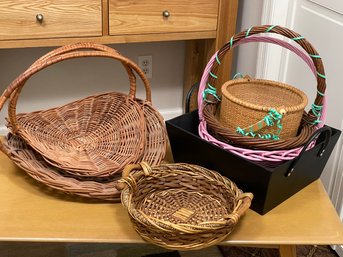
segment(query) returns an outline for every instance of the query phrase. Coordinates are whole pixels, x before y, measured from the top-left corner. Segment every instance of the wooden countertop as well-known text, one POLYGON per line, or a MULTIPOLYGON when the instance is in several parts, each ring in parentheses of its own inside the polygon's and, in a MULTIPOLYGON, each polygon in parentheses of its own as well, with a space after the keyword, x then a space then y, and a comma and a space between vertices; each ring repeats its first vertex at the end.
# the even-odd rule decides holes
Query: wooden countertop
MULTIPOLYGON (((126 243, 142 243, 143 241, 133 229, 126 211, 121 204, 101 203, 89 201, 59 193, 44 186, 34 180, 23 171, 16 167, 5 155, 0 153, 0 241, 25 241, 48 242, 97 242, 126 243)), ((320 181, 316 181, 268 213, 262 216, 250 210, 245 215, 233 232, 223 244, 242 245, 284 245, 307 244, 343 244, 343 227, 320 181)))

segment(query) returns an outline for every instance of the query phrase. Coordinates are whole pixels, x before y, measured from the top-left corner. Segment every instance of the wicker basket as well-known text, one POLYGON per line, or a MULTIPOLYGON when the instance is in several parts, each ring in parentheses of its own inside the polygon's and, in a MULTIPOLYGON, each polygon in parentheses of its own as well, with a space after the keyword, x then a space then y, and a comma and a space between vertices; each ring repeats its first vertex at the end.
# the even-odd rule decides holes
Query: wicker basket
POLYGON ((55 50, 42 57, 10 84, 3 94, 0 101, 0 109, 7 99, 11 97, 8 112, 9 127, 11 132, 21 137, 50 164, 74 175, 89 177, 108 177, 121 170, 126 165, 143 159, 153 164, 159 163, 164 157, 166 150, 166 133, 162 117, 151 105, 151 95, 149 83, 138 66, 109 47, 88 43, 81 43, 62 47, 55 50), (103 57, 117 59, 125 66, 130 82, 130 91, 128 95, 120 93, 110 93, 92 96, 68 104, 63 106, 43 111, 16 115, 16 106, 19 95, 27 80, 33 75, 43 69, 55 63, 65 60, 80 57, 103 57), (146 101, 137 100, 135 96, 136 90, 136 79, 134 72, 138 74, 142 80, 146 90, 146 101))
MULTIPOLYGON (((239 126, 244 131, 251 133, 270 134, 278 135, 280 138, 285 139, 296 136, 300 125, 304 110, 307 104, 307 97, 302 91, 286 84, 268 80, 254 79, 247 76, 241 79, 236 79, 226 82, 222 87, 222 93, 220 113, 220 122, 234 132, 239 126), (275 121, 273 126, 268 126, 264 120, 272 108, 283 116, 279 123, 282 124, 282 128, 279 132, 275 121)), ((271 116, 275 118, 279 117, 271 116)))
MULTIPOLYGON (((259 117, 242 124, 242 120, 247 118, 256 116, 253 110, 261 110, 262 104, 256 104, 256 100, 249 98, 238 99, 237 94, 233 95, 224 90, 225 94, 221 108, 221 116, 220 120, 224 120, 224 123, 230 120, 225 116, 227 112, 231 117, 237 115, 236 123, 240 119, 240 124, 233 125, 229 128, 218 120, 216 116, 219 102, 208 94, 204 103, 199 104, 199 112, 200 118, 204 118, 208 130, 216 137, 232 145, 247 148, 262 150, 279 150, 292 149, 303 145, 309 138, 313 132, 321 125, 320 120, 325 106, 323 101, 326 87, 323 64, 319 55, 309 42, 297 33, 283 27, 264 25, 250 28, 233 36, 230 41, 221 48, 211 60, 206 69, 207 75, 204 74, 200 85, 205 84, 209 87, 205 91, 212 90, 216 86, 216 75, 222 59, 225 54, 232 48, 241 43, 239 42, 251 39, 249 42, 259 42, 259 37, 253 35, 264 33, 276 33, 292 39, 303 48, 311 59, 311 63, 315 65, 317 80, 317 94, 311 110, 304 112, 300 110, 304 104, 304 99, 300 91, 295 92, 293 88, 287 91, 292 98, 295 96, 296 101, 287 111, 287 106, 283 107, 283 103, 276 107, 278 114, 283 114, 281 119, 274 121, 273 135, 267 131, 266 135, 257 130, 264 127, 264 118, 270 117, 274 114, 269 113, 274 106, 264 106, 267 112, 259 117), (297 112, 296 118, 291 118, 292 135, 285 138, 278 136, 278 132, 282 132, 288 124, 284 121, 294 110, 297 112), (228 106, 227 96, 235 100, 230 102, 235 104, 240 103, 240 108, 249 106, 249 111, 241 110, 236 113, 230 113, 230 111, 224 109, 228 106), (297 126, 292 124, 298 124, 301 119, 299 131, 297 126), (280 140, 268 140, 268 137, 280 140), (284 128, 280 130, 281 124, 284 128), (253 134, 255 137, 248 136, 253 134), (286 111, 284 114, 282 108, 286 111)), ((273 86, 277 85, 280 89, 280 83, 275 82, 273 86)), ((232 81, 232 85, 236 85, 239 81, 232 81)), ((286 84, 281 87, 290 89, 286 84)), ((258 84, 264 83, 266 81, 260 80, 258 84)), ((203 97, 200 91, 199 99, 203 97)), ((287 44, 277 43, 283 46, 287 44)), ((249 91, 247 88, 242 91, 249 91)), ((298 49, 292 48, 297 50, 293 52, 298 52, 298 49)), ((278 100, 283 100, 280 96, 278 100)))
POLYGON ((5 139, 5 142, 1 146, 1 151, 5 153, 15 164, 35 180, 44 184, 51 188, 55 189, 67 194, 107 201, 118 202, 120 201, 120 191, 116 190, 117 181, 121 178, 121 174, 116 174, 110 179, 102 180, 98 178, 92 178, 82 179, 67 173, 63 170, 55 167, 47 163, 42 156, 33 149, 19 137, 9 133, 5 139))
POLYGON ((121 197, 122 203, 127 209, 135 229, 145 241, 170 249, 185 250, 201 249, 218 243, 225 239, 232 231, 240 218, 249 207, 253 196, 249 193, 242 193, 233 182, 217 173, 199 166, 187 164, 163 164, 159 166, 151 167, 143 162, 136 165, 128 165, 123 172, 123 178, 118 185, 118 189, 122 190, 121 197), (133 170, 137 171, 129 174, 133 170))

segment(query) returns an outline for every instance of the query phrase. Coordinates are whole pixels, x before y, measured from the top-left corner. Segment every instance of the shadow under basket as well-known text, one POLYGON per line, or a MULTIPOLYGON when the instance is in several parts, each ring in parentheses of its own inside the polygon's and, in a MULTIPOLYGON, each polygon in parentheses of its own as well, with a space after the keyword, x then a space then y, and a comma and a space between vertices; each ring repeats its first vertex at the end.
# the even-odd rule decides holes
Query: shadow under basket
POLYGON ((308 143, 317 138, 315 147, 302 152, 299 156, 292 160, 282 162, 274 164, 250 161, 227 151, 200 138, 198 134, 198 124, 199 126, 198 110, 187 113, 170 120, 166 121, 167 130, 170 141, 172 151, 175 162, 185 162, 200 165, 209 169, 215 170, 227 177, 234 182, 244 191, 248 191, 254 193, 254 198, 252 202, 251 209, 262 215, 265 214, 303 188, 312 182, 319 178, 336 144, 341 133, 339 130, 326 126, 316 132, 311 138, 308 143))

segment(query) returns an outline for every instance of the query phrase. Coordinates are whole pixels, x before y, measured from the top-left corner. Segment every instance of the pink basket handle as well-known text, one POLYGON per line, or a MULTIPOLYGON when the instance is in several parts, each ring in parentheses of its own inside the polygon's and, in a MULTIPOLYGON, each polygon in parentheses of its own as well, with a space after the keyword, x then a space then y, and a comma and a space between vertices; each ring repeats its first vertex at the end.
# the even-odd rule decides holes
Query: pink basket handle
POLYGON ((322 112, 323 105, 323 99, 325 94, 326 86, 326 78, 324 69, 322 61, 320 56, 314 48, 304 37, 297 33, 287 28, 275 25, 266 25, 262 26, 257 26, 241 32, 231 37, 230 41, 223 46, 217 53, 215 57, 215 61, 213 62, 209 71, 210 75, 207 80, 207 87, 206 91, 210 93, 212 89, 216 88, 217 71, 225 54, 239 42, 244 39, 252 36, 257 34, 270 33, 278 34, 286 37, 290 39, 295 42, 304 49, 311 58, 314 64, 316 70, 317 86, 317 94, 311 109, 308 113, 307 121, 314 125, 318 124, 321 110, 322 112))
MULTIPOLYGON (((251 36, 242 39, 232 46, 233 48, 242 44, 253 42, 271 43, 274 44, 279 45, 291 51, 300 57, 310 68, 315 76, 317 76, 316 68, 313 61, 309 55, 303 50, 287 42, 277 38, 264 36, 251 36)), ((200 82, 198 94, 198 108, 199 116, 200 120, 204 120, 202 110, 204 102, 203 97, 203 93, 207 86, 208 81, 210 76, 211 69, 217 61, 218 51, 213 55, 205 68, 200 82)), ((326 101, 326 97, 323 97, 322 104, 322 110, 318 119, 320 118, 321 122, 315 125, 319 128, 323 126, 326 118, 326 111, 327 106, 326 101)))
MULTIPOLYGON (((199 87, 198 101, 199 109, 199 117, 200 121, 199 128, 199 133, 200 137, 220 147, 246 159, 253 161, 260 161, 277 162, 282 161, 291 160, 298 156, 302 149, 302 147, 300 147, 288 150, 276 150, 270 151, 256 150, 246 149, 226 144, 226 143, 219 141, 208 133, 206 126, 206 122, 202 114, 202 109, 201 107, 203 103, 202 94, 203 90, 206 88, 206 84, 209 74, 212 65, 216 57, 216 52, 210 60, 206 67, 201 80, 199 87)), ((316 76, 316 70, 312 60, 304 51, 285 41, 275 38, 263 36, 251 36, 243 39, 237 43, 234 47, 244 43, 253 42, 265 42, 280 45, 282 45, 296 54, 306 62, 314 74, 316 76)), ((317 124, 317 128, 323 127, 326 116, 326 110, 327 106, 326 101, 326 96, 323 99, 323 108, 321 116, 322 123, 317 124)))

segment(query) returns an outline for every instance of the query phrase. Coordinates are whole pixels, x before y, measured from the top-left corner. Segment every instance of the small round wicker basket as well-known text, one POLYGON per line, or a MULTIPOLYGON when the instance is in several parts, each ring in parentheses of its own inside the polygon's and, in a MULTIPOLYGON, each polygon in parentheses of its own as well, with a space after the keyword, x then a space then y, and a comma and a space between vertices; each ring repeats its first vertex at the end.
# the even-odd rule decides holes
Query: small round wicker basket
POLYGON ((185 250, 201 249, 218 243, 225 239, 232 231, 240 218, 250 206, 253 195, 249 193, 242 193, 233 182, 214 171, 195 165, 181 163, 171 164, 162 164, 151 168, 145 161, 138 164, 125 166, 123 177, 116 186, 122 191, 121 196, 122 203, 127 209, 135 229, 144 240, 168 249, 185 250), (136 171, 129 174, 132 170, 136 171))
POLYGON ((223 84, 222 89, 222 99, 220 111, 220 122, 234 132, 239 127, 246 131, 257 132, 263 134, 276 134, 277 126, 267 126, 263 119, 273 109, 282 114, 282 129, 279 134, 280 138, 285 139, 296 136, 306 106, 308 102, 307 97, 304 92, 296 88, 286 84, 269 80, 257 79, 251 79, 249 76, 244 78, 231 80, 223 84))

